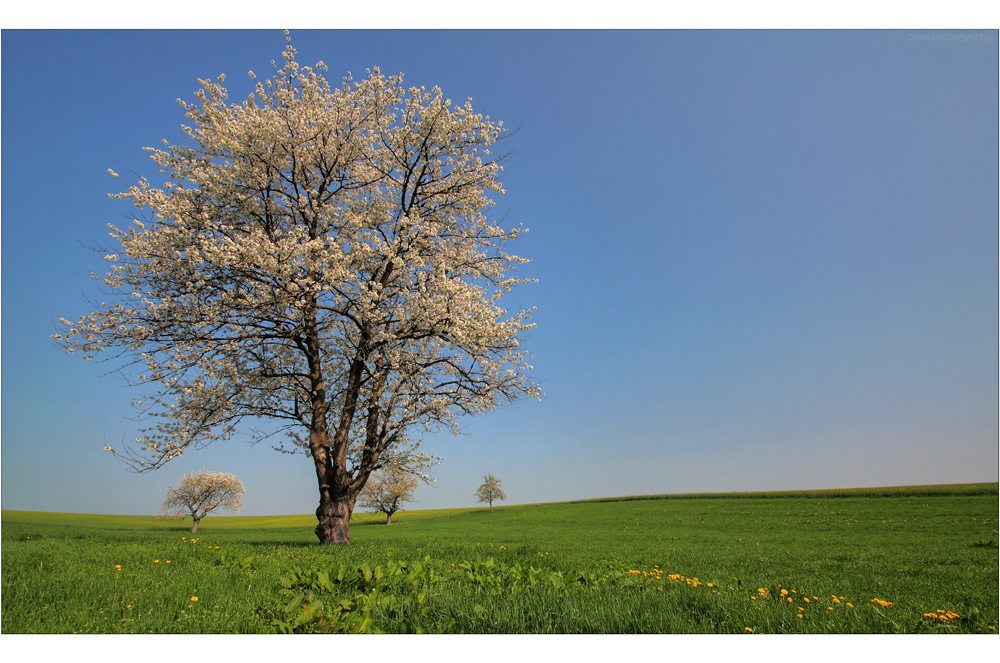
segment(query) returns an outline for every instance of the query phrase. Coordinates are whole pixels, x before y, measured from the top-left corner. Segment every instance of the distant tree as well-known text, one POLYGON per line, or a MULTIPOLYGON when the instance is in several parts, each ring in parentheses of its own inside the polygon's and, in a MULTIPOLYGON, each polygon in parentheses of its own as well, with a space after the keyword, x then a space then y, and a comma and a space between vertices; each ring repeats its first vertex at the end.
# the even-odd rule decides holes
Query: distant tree
POLYGON ((476 495, 480 503, 488 502, 492 513, 493 510, 493 502, 507 499, 501 487, 501 480, 491 474, 484 475, 484 481, 477 491, 476 495))
POLYGON ((126 380, 149 389, 134 402, 139 414, 151 418, 135 449, 109 450, 141 472, 154 470, 191 449, 244 432, 243 423, 265 418, 278 425, 246 430, 258 440, 287 433, 291 450, 307 454, 318 482, 317 536, 322 544, 349 543, 349 518, 370 473, 395 464, 418 476, 437 459, 417 451, 413 432, 443 427, 457 433, 459 416, 479 414, 524 397, 541 398, 542 392, 532 381, 522 333, 532 328, 531 309, 507 311, 500 299, 513 288, 530 280, 513 274, 527 260, 506 251, 522 229, 504 229, 489 215, 492 193, 501 194, 501 157, 490 154, 504 127, 475 111, 470 101, 456 105, 438 89, 403 88, 402 75, 384 77, 376 67, 362 80, 345 79, 340 87, 327 83, 324 65, 301 67, 289 43, 281 65, 240 104, 230 103, 223 81, 201 80, 195 103, 181 102, 189 120, 187 143, 148 150, 167 182, 159 189, 145 179, 112 196, 144 210, 125 228, 110 227, 110 246, 100 248, 110 265, 97 309, 53 336, 59 345, 89 359, 105 353, 126 380))
POLYGON ((418 478, 397 468, 388 468, 379 473, 371 475, 359 494, 357 503, 361 506, 374 509, 387 515, 387 525, 391 524, 392 515, 398 511, 403 510, 403 504, 415 501, 414 492, 418 484, 418 478))
POLYGON ((177 487, 169 486, 166 496, 160 508, 160 515, 168 518, 181 519, 191 516, 193 520, 192 533, 196 532, 201 519, 210 513, 223 508, 237 513, 242 506, 242 500, 245 490, 239 478, 232 474, 201 471, 186 475, 177 487))

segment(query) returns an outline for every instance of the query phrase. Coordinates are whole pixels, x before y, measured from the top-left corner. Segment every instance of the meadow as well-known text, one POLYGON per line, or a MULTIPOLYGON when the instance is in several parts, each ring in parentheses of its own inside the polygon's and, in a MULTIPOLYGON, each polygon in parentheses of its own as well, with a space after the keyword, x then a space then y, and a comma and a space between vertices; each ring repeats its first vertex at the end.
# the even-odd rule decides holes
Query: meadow
POLYGON ((355 514, 349 546, 320 547, 313 534, 314 516, 206 517, 194 536, 183 523, 147 517, 2 511, 2 632, 7 633, 422 633, 997 633, 998 623, 998 489, 997 483, 856 490, 632 497, 568 503, 400 512, 387 528, 381 515, 355 514))

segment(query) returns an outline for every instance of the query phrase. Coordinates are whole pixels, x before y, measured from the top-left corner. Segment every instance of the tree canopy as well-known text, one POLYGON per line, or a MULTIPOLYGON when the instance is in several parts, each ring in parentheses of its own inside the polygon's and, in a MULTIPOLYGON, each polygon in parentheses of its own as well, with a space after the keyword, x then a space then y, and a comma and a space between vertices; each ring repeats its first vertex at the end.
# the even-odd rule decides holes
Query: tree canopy
POLYGON ((417 478, 397 468, 390 467, 382 470, 378 473, 371 475, 359 495, 357 504, 387 515, 387 524, 391 524, 393 514, 404 509, 404 504, 415 501, 414 493, 418 485, 417 478))
POLYGON ((214 473, 204 470, 186 475, 177 487, 169 486, 159 513, 164 517, 181 519, 191 516, 194 520, 191 532, 195 533, 201 520, 208 514, 221 509, 238 512, 242 506, 242 497, 246 492, 239 478, 232 474, 218 472, 214 473))
POLYGON ((478 502, 483 503, 489 503, 491 512, 493 510, 493 502, 505 500, 506 496, 502 489, 501 483, 500 479, 491 474, 488 474, 483 477, 484 481, 477 490, 476 494, 478 502))
POLYGON ((523 229, 504 229, 488 217, 492 193, 502 193, 500 160, 490 150, 503 133, 502 125, 474 111, 470 100, 454 105, 438 88, 402 87, 402 75, 385 77, 376 67, 358 82, 347 76, 338 88, 327 84, 324 65, 300 66, 290 42, 271 79, 255 81, 255 89, 242 104, 229 104, 224 79, 202 81, 194 103, 180 102, 192 124, 184 127, 191 144, 146 149, 168 180, 158 189, 143 178, 114 197, 147 211, 123 230, 109 224, 112 247, 103 248, 111 271, 101 278, 108 299, 54 338, 69 351, 116 360, 125 379, 148 390, 134 405, 152 424, 142 430, 135 449, 113 450, 140 472, 157 468, 189 449, 241 433, 244 423, 268 418, 278 425, 250 430, 256 440, 286 435, 276 449, 305 452, 313 461, 320 490, 317 535, 324 544, 349 541, 348 521, 358 494, 373 471, 392 464, 423 477, 435 459, 417 450, 420 432, 444 427, 458 433, 458 416, 479 414, 524 397, 541 398, 541 391, 528 377, 530 358, 522 347, 523 332, 532 328, 530 310, 506 311, 500 298, 527 279, 512 275, 527 260, 504 251, 523 229))

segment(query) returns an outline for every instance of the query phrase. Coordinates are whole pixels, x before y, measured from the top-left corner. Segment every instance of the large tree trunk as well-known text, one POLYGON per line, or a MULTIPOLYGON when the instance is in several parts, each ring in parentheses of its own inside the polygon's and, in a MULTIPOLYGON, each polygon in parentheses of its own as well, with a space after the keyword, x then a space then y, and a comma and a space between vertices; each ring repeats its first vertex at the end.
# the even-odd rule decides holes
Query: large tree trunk
POLYGON ((316 512, 318 523, 315 532, 321 544, 350 544, 349 523, 359 487, 351 487, 352 478, 345 469, 350 430, 356 409, 367 353, 368 333, 363 334, 362 346, 351 364, 345 389, 340 421, 332 440, 328 437, 326 391, 321 366, 320 344, 316 327, 316 294, 310 294, 307 299, 309 307, 305 315, 305 331, 304 346, 312 389, 311 395, 312 417, 310 424, 310 449, 319 482, 320 502, 316 512))
POLYGON ((321 499, 320 504, 316 511, 318 522, 315 532, 321 544, 337 544, 350 543, 349 532, 349 522, 353 508, 353 500, 348 496, 342 496, 338 499, 331 495, 329 491, 321 490, 321 499))
POLYGON ((349 543, 349 522, 353 509, 355 496, 349 488, 345 468, 347 435, 353 416, 363 363, 356 359, 352 364, 342 424, 331 446, 328 440, 326 391, 321 366, 320 344, 317 331, 316 294, 310 294, 307 299, 309 306, 305 313, 305 339, 299 342, 305 353, 308 364, 311 387, 312 420, 310 424, 310 451, 313 459, 319 485, 320 501, 316 513, 318 522, 315 531, 321 545, 349 543))
POLYGON ((355 506, 356 492, 351 486, 350 478, 343 468, 343 459, 331 463, 323 447, 319 445, 313 455, 319 481, 320 502, 316 512, 318 523, 315 532, 321 544, 339 544, 350 543, 349 532, 349 522, 355 506))
POLYGON ((387 525, 391 525, 392 513, 387 513, 387 525))
POLYGON ((191 533, 196 533, 200 520, 200 518, 195 517, 193 520, 193 526, 191 529, 191 533))

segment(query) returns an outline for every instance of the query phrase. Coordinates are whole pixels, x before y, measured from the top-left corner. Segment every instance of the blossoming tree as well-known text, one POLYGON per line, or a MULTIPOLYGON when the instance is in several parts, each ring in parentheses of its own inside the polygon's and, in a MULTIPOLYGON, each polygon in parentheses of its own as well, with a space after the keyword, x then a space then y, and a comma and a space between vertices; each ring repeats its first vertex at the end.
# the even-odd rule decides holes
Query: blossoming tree
POLYGON ((484 481, 477 490, 476 494, 478 503, 489 503, 491 513, 493 510, 493 502, 505 500, 506 496, 502 489, 501 480, 491 474, 488 474, 483 477, 484 481))
POLYGON ((192 125, 184 128, 191 144, 145 149, 170 180, 157 189, 143 178, 116 197, 148 211, 123 230, 110 225, 112 248, 102 248, 111 270, 102 278, 109 300, 55 336, 58 345, 92 358, 105 351, 130 382, 150 389, 134 406, 152 420, 133 449, 112 450, 140 472, 158 468, 184 451, 240 432, 243 420, 270 419, 277 424, 266 430, 250 430, 257 440, 284 433, 291 442, 275 447, 311 457, 319 487, 316 534, 322 543, 349 543, 349 519, 360 491, 373 471, 391 464, 422 477, 435 458, 417 451, 419 433, 444 427, 457 433, 457 416, 478 414, 524 397, 541 398, 519 338, 530 328, 530 309, 510 313, 499 306, 503 295, 528 280, 512 274, 526 260, 504 251, 521 229, 504 229, 488 218, 489 192, 502 193, 499 162, 489 151, 504 129, 466 104, 452 104, 438 89, 402 88, 402 76, 383 76, 376 67, 364 80, 329 86, 323 64, 300 68, 290 42, 272 80, 259 81, 243 104, 228 104, 224 79, 201 81, 196 103, 181 102, 192 125))
POLYGON ((405 503, 414 501, 414 492, 418 485, 418 478, 392 467, 388 467, 376 474, 371 475, 359 494, 358 504, 387 515, 386 525, 390 525, 393 514, 402 510, 405 503))
POLYGON ((239 478, 232 474, 202 471, 185 476, 177 487, 169 486, 160 510, 160 515, 170 518, 182 519, 191 516, 193 520, 192 533, 196 533, 200 521, 211 512, 222 509, 238 512, 242 506, 242 500, 245 490, 239 478))

